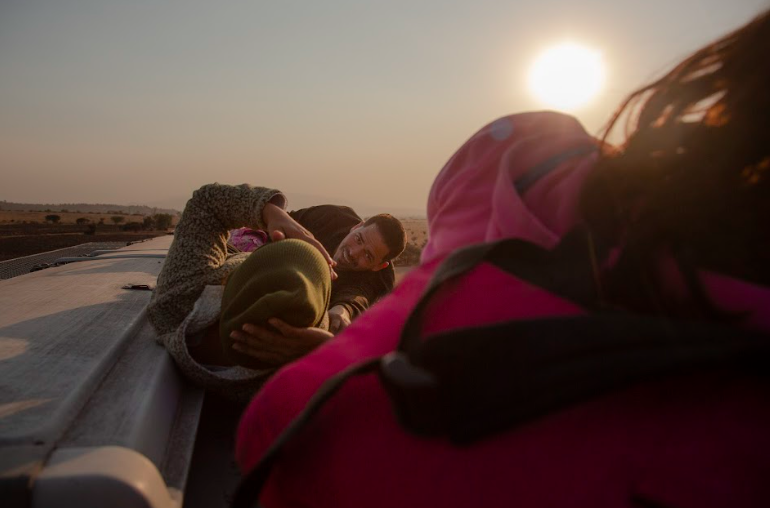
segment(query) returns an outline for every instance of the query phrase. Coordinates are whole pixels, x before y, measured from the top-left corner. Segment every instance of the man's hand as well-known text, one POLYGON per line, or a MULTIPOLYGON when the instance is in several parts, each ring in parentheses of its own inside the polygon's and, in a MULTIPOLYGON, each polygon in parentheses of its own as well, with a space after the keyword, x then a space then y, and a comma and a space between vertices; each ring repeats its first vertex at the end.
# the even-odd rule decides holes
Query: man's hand
POLYGON ((288 238, 293 238, 305 241, 309 243, 319 250, 326 260, 330 267, 331 276, 332 280, 337 280, 337 275, 334 269, 336 263, 320 242, 315 238, 313 234, 297 222, 285 211, 281 208, 271 203, 268 203, 264 206, 262 215, 270 237, 274 242, 288 238))
POLYGON ((336 335, 340 333, 350 324, 352 319, 348 310, 342 305, 333 306, 328 312, 329 316, 329 331, 336 335))
POLYGON ((231 337, 234 341, 232 348, 239 352, 253 357, 263 363, 278 366, 283 365, 304 356, 329 339, 333 337, 332 333, 322 329, 312 327, 304 328, 292 326, 277 318, 272 318, 267 321, 281 333, 275 332, 264 327, 251 324, 244 324, 241 331, 236 330, 231 333, 231 337))

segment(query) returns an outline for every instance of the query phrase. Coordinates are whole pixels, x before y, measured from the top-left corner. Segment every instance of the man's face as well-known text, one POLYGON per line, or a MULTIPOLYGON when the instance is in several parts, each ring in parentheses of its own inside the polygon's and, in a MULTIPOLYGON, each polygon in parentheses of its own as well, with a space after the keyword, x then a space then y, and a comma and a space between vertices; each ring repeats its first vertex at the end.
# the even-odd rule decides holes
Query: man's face
POLYGON ((375 223, 365 227, 360 223, 351 229, 350 233, 343 239, 332 258, 337 262, 336 270, 351 271, 378 271, 389 265, 383 260, 389 251, 375 223))

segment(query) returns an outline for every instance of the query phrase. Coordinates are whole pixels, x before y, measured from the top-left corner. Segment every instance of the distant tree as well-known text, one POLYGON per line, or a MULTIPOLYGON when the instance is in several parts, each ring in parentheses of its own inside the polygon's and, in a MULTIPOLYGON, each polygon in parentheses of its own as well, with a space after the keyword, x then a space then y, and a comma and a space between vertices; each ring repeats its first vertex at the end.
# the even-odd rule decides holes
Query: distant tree
POLYGON ((67 209, 61 209, 60 212, 64 213, 68 213, 70 211, 67 209))
POLYGON ((89 219, 81 217, 81 218, 76 219, 76 224, 79 225, 84 225, 89 223, 90 221, 89 219))
POLYGON ((147 217, 144 217, 142 225, 143 225, 143 229, 147 230, 151 230, 155 228, 155 223, 154 219, 150 216, 145 216, 147 217))
POLYGON ((172 215, 163 213, 159 213, 152 216, 155 223, 155 227, 159 230, 164 230, 168 229, 171 225, 173 219, 172 215))
POLYGON ((46 222, 50 222, 55 224, 58 223, 61 219, 60 215, 51 214, 44 217, 46 222))
POLYGON ((96 233, 96 229, 97 225, 95 224, 89 224, 87 230, 83 233, 86 235, 95 235, 96 233))
POLYGON ((142 228, 142 223, 138 222, 129 222, 124 225, 120 228, 124 231, 140 231, 142 228))
POLYGON ((104 224, 104 219, 102 216, 99 220, 99 224, 104 224))
POLYGON ((124 221, 124 217, 115 215, 117 216, 114 216, 110 217, 110 221, 111 219, 116 225, 124 221))

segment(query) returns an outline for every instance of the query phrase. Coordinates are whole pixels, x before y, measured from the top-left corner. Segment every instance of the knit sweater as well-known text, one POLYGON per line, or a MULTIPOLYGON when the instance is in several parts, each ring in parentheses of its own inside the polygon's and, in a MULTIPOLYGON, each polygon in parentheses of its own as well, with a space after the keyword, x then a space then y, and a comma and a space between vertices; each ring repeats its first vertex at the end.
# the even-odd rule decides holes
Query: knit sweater
POLYGON ((175 237, 169 250, 148 307, 148 318, 157 333, 157 339, 169 352, 185 376, 197 385, 217 391, 231 398, 247 400, 273 371, 256 371, 240 367, 210 369, 199 364, 191 357, 187 347, 188 342, 202 336, 208 327, 217 322, 219 318, 224 281, 228 275, 248 257, 249 253, 227 254, 228 230, 246 226, 256 229, 266 229, 261 213, 268 201, 285 209, 287 199, 277 190, 246 185, 235 186, 208 184, 195 191, 187 204, 175 231, 175 237))

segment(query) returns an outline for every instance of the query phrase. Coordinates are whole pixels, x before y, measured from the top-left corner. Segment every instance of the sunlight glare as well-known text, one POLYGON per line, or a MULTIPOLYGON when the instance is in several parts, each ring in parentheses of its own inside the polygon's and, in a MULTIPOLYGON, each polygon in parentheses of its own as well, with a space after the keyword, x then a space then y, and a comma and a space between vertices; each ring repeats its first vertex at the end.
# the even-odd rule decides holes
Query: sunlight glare
POLYGON ((564 43, 550 48, 540 55, 531 68, 529 75, 529 87, 531 92, 541 101, 550 107, 564 111, 571 111, 585 105, 598 94, 603 85, 605 73, 602 56, 599 52, 574 43, 564 43))

